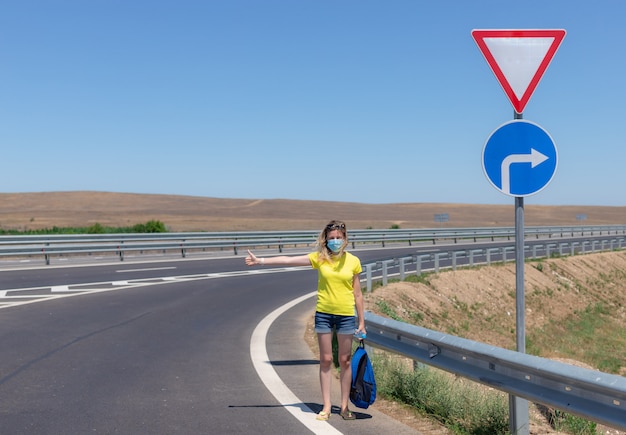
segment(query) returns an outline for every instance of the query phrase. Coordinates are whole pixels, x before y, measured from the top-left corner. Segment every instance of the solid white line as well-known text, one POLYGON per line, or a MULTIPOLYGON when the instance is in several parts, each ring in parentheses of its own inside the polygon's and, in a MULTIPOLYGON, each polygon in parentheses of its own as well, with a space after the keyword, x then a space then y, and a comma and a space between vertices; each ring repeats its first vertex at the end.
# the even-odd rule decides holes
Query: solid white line
POLYGON ((296 418, 306 427, 314 433, 322 435, 331 434, 343 434, 327 422, 316 420, 317 414, 302 402, 282 381, 274 369, 268 357, 266 345, 266 337, 270 327, 275 320, 283 313, 299 303, 316 295, 317 290, 294 300, 276 309, 262 320, 253 331, 250 343, 250 353, 253 364, 259 376, 267 388, 282 405, 296 418))

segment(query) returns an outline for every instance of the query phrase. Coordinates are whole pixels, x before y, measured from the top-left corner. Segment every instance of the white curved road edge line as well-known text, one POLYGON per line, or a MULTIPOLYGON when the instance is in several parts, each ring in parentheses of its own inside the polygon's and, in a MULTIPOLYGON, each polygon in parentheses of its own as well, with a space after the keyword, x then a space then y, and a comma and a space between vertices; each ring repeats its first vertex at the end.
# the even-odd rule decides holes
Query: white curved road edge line
POLYGON ((282 406, 284 407, 308 429, 314 433, 322 435, 331 434, 342 434, 326 421, 320 421, 316 420, 317 414, 302 402, 282 381, 274 369, 267 354, 266 341, 267 334, 272 324, 280 315, 294 306, 316 295, 317 290, 294 300, 276 309, 263 319, 257 326, 252 334, 250 344, 250 353, 253 364, 259 376, 267 388, 282 406))

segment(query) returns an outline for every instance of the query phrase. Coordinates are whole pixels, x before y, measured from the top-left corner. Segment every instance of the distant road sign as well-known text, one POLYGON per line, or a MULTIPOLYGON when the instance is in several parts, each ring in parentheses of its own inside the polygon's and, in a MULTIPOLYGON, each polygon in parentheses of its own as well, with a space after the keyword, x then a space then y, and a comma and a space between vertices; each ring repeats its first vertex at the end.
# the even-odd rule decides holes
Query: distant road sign
POLYGON ((434 221, 442 223, 450 221, 449 220, 449 214, 447 213, 441 213, 437 214, 434 214, 434 221))
POLYGON ((505 92, 517 113, 522 113, 529 100, 565 36, 566 32, 562 28, 553 30, 472 30, 472 36, 505 92))
POLYGON ((488 179, 492 185, 506 195, 520 197, 532 195, 544 189, 554 176, 557 166, 557 152, 555 144, 549 134, 542 128, 536 124, 525 120, 517 119, 502 125, 491 134, 485 144, 483 151, 483 169, 488 179))

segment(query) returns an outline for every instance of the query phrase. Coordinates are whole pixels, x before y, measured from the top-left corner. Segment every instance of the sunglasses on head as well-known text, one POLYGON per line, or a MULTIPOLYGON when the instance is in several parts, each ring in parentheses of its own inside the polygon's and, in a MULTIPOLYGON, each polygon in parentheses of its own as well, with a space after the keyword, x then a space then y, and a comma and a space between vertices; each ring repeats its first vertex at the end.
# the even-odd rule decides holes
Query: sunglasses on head
POLYGON ((331 223, 326 226, 326 230, 333 230, 337 229, 341 230, 345 230, 345 224, 343 223, 331 223))

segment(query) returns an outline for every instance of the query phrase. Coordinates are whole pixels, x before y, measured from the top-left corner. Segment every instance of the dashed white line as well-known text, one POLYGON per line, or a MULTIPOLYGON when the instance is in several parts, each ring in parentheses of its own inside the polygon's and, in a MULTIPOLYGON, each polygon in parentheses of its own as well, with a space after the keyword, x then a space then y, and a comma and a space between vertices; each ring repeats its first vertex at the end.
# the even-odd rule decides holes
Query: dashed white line
POLYGON ((177 268, 173 266, 171 267, 167 267, 151 268, 131 269, 122 269, 114 271, 117 273, 134 272, 150 271, 161 270, 168 270, 175 269, 177 268))

